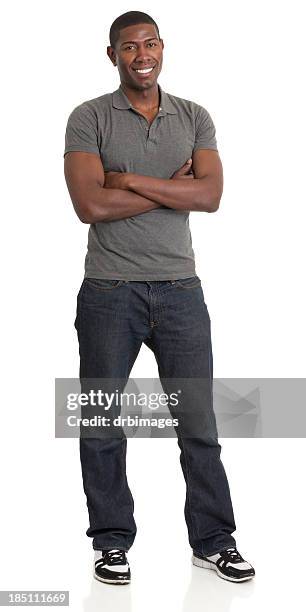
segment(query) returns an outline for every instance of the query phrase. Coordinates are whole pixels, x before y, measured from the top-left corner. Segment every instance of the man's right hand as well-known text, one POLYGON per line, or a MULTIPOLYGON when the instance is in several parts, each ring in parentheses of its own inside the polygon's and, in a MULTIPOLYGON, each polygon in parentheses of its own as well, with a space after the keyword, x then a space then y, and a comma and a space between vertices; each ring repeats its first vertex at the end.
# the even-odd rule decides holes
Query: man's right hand
POLYGON ((192 160, 190 159, 180 168, 171 176, 171 179, 193 179, 194 175, 192 169, 192 160))

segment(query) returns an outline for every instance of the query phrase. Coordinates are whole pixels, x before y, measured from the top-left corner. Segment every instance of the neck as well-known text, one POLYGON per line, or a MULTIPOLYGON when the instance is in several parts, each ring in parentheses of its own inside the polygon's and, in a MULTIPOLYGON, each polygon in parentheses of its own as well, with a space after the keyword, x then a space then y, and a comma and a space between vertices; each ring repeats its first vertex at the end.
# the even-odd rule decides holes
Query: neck
POLYGON ((134 107, 139 109, 148 110, 159 107, 160 103, 160 96, 157 83, 153 86, 148 89, 144 90, 136 90, 130 87, 125 84, 121 83, 121 87, 125 94, 128 98, 130 102, 134 107))

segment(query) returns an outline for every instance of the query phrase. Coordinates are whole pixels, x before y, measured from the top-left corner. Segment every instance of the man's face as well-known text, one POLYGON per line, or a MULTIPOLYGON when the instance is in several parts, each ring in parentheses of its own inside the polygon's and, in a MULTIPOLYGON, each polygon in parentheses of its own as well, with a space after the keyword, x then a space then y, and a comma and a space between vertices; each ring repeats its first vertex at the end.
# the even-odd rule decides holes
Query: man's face
POLYGON ((155 26, 150 24, 140 24, 127 27, 121 30, 115 49, 109 46, 107 48, 107 53, 113 64, 118 67, 121 82, 134 89, 141 90, 148 89, 155 85, 162 66, 164 45, 162 39, 159 40, 155 26), (141 72, 137 72, 137 70, 145 70, 145 73, 141 72))

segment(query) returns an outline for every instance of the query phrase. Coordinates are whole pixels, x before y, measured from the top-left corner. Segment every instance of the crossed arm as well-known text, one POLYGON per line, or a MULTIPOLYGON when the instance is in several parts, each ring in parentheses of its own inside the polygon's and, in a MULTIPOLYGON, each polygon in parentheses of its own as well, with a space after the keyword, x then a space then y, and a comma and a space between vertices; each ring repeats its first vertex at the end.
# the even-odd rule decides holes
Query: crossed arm
POLYGON ((192 167, 186 164, 176 171, 170 179, 163 179, 131 173, 119 172, 104 172, 100 157, 92 153, 78 152, 70 152, 65 155, 65 176, 68 189, 76 212, 81 221, 85 223, 95 223, 101 221, 111 221, 131 217, 161 207, 175 208, 178 212, 187 211, 198 211, 213 212, 218 209, 223 189, 223 175, 222 164, 217 151, 200 149, 193 153, 192 160, 192 167))

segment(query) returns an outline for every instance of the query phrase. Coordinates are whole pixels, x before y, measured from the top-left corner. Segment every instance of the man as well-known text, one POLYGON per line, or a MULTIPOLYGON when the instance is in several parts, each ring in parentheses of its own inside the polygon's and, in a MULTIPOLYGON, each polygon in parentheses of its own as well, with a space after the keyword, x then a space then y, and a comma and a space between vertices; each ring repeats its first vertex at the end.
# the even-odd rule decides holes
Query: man
MULTIPOLYGON (((65 145, 65 178, 76 213, 82 222, 90 224, 84 278, 79 294, 76 321, 80 351, 80 376, 82 380, 115 378, 127 380, 143 342, 153 351, 157 362, 160 378, 205 379, 209 381, 209 392, 193 408, 205 421, 205 428, 195 438, 178 434, 181 465, 186 483, 185 515, 194 565, 214 569, 220 577, 233 581, 245 581, 255 576, 254 568, 239 555, 232 532, 236 529, 227 478, 220 457, 221 452, 212 403, 213 360, 211 347, 210 320, 200 280, 196 273, 188 218, 190 211, 214 212, 218 209, 223 187, 222 165, 218 154, 214 125, 208 112, 198 104, 166 93, 157 82, 162 66, 164 44, 155 21, 146 13, 131 11, 117 18, 111 26, 107 55, 119 72, 120 86, 116 91, 82 103, 73 110, 68 120, 65 145)), ((83 480, 89 514, 88 536, 92 537, 95 554, 94 575, 98 580, 118 584, 130 582, 130 570, 126 554, 135 539, 134 503, 126 478, 126 437, 103 439, 80 437, 80 454, 83 480)))

